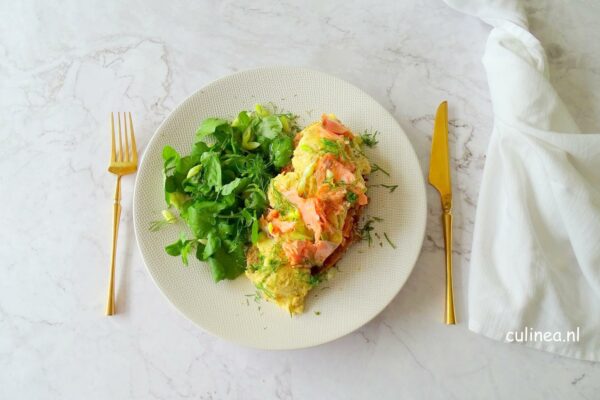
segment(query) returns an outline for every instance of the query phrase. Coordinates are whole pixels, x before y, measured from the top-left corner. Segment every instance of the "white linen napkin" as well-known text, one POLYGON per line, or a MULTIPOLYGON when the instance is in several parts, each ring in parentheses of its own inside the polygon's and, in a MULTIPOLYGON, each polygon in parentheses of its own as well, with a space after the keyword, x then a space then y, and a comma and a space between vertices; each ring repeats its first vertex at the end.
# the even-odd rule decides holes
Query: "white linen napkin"
POLYGON ((493 1, 445 0, 449 5, 463 12, 477 16, 493 26, 487 42, 483 61, 487 74, 494 114, 494 126, 488 150, 479 198, 474 232, 469 283, 469 329, 494 339, 506 341, 519 340, 531 347, 575 358, 600 361, 600 133, 582 134, 548 79, 548 64, 542 44, 528 31, 527 18, 517 1, 493 1), (568 331, 578 332, 578 341, 566 341, 568 331))

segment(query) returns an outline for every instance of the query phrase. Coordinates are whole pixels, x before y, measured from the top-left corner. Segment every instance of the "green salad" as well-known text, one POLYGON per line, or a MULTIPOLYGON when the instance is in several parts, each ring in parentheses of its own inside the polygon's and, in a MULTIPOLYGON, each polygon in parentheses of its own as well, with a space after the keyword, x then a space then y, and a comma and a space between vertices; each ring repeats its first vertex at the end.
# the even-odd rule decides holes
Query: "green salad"
POLYGON ((298 130, 295 116, 289 113, 276 113, 258 104, 253 111, 241 111, 233 121, 216 118, 208 118, 201 123, 196 133, 196 139, 188 155, 183 156, 170 146, 165 146, 162 154, 164 161, 164 192, 168 209, 162 212, 166 223, 173 222, 178 218, 170 211, 175 209, 180 218, 187 224, 191 233, 181 232, 178 240, 167 246, 164 251, 173 256, 181 256, 183 264, 187 265, 189 255, 193 254, 200 260, 208 262, 214 280, 234 279, 244 272, 246 266, 245 251, 249 244, 258 241, 259 219, 268 205, 267 191, 270 180, 289 164, 294 150, 293 139, 298 130))

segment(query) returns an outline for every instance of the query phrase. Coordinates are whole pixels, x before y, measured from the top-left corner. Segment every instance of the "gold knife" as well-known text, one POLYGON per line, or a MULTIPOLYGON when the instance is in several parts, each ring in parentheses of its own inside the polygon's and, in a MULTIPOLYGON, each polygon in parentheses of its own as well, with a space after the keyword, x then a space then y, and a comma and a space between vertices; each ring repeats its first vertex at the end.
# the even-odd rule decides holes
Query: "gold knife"
POLYGON ((440 193, 443 215, 444 240, 445 246, 446 279, 445 324, 456 324, 455 316, 452 273, 452 193, 450 173, 448 141, 448 113, 447 100, 439 104, 436 114, 432 142, 429 176, 429 182, 440 193))

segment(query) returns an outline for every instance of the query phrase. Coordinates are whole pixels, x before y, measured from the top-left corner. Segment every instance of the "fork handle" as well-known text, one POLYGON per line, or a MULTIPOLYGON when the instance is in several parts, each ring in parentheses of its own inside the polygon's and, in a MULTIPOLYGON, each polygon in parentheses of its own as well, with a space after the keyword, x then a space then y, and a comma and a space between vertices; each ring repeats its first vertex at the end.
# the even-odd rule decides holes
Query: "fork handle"
POLYGON ((445 324, 450 325, 456 323, 455 314, 453 290, 452 263, 452 214, 450 209, 443 211, 443 221, 444 235, 446 266, 446 290, 445 313, 445 324))
POLYGON ((114 289, 115 265, 117 241, 121 210, 120 199, 121 201, 121 176, 117 176, 117 178, 114 196, 113 213, 113 220, 112 243, 110 271, 106 310, 106 316, 115 315, 114 289))

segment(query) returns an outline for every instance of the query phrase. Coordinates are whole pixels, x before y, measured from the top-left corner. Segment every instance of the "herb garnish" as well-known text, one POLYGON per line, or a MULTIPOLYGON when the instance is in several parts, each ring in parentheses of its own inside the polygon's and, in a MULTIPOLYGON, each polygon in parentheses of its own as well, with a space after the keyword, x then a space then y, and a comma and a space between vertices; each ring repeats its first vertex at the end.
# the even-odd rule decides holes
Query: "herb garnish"
POLYGON ((361 140, 362 138, 362 143, 368 147, 371 148, 375 147, 378 143, 378 141, 376 138, 379 133, 377 130, 370 132, 366 130, 361 134, 360 135, 361 140))
POLYGON ((316 286, 322 282, 324 278, 322 275, 323 274, 317 274, 315 275, 310 275, 309 278, 309 283, 311 286, 312 287, 316 286))
MULTIPOLYGON (((383 221, 383 219, 379 217, 373 216, 367 216, 364 220, 362 227, 359 228, 358 233, 361 240, 366 240, 370 248, 374 240, 373 237, 374 237, 378 240, 382 239, 378 232, 376 232, 374 224, 383 221)), ((386 232, 383 232, 383 236, 384 236, 386 240, 393 249, 396 249, 396 246, 391 240, 386 232)), ((378 245, 383 246, 383 244, 380 240, 378 245)))
POLYGON ((359 233, 361 240, 367 240, 369 247, 372 245, 373 238, 372 237, 372 233, 375 229, 373 225, 376 222, 381 222, 383 219, 379 217, 368 216, 365 221, 363 225, 359 230, 359 233))
POLYGON ((396 245, 391 241, 386 232, 384 232, 384 236, 387 241, 393 249, 396 249, 396 245))
MULTIPOLYGON (((293 151, 293 138, 298 129, 295 116, 288 113, 275 113, 258 104, 253 111, 243 111, 232 121, 216 118, 208 118, 201 123, 196 133, 196 140, 188 156, 181 156, 174 148, 167 146, 163 149, 165 198, 167 205, 175 208, 191 230, 192 239, 182 233, 178 240, 164 249, 168 254, 182 257, 183 263, 187 265, 188 255, 193 249, 198 259, 208 262, 214 280, 234 279, 246 269, 245 248, 258 240, 259 232, 258 218, 262 215, 268 204, 266 192, 270 181, 282 168, 290 163, 293 151), (205 142, 208 137, 212 145, 205 142)), ((164 222, 152 224, 151 230, 160 229, 164 222)))
POLYGON ((358 196, 355 192, 349 191, 348 191, 346 195, 346 199, 349 203, 353 204, 357 201, 358 197, 358 196))
POLYGON ((372 184, 374 185, 369 185, 370 188, 375 187, 381 187, 385 188, 389 190, 389 193, 393 193, 398 187, 398 185, 377 184, 376 184, 372 184))
POLYGON ((374 163, 373 162, 371 171, 374 172, 380 171, 389 177, 390 176, 389 172, 388 172, 382 168, 377 164, 374 163))

